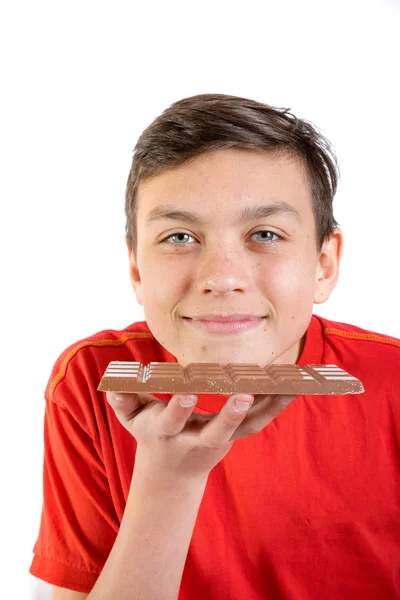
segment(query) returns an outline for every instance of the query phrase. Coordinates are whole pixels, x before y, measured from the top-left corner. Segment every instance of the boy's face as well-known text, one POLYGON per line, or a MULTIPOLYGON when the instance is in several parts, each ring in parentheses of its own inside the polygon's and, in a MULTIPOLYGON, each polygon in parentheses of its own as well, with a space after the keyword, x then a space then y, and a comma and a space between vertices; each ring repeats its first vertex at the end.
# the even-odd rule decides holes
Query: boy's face
POLYGON ((337 281, 342 248, 342 235, 339 228, 318 254, 315 224, 312 210, 310 185, 303 165, 294 158, 277 157, 265 152, 230 149, 210 152, 179 168, 165 172, 140 185, 138 196, 137 241, 137 261, 128 245, 131 279, 138 302, 143 305, 146 321, 155 338, 184 366, 191 362, 215 362, 224 366, 231 362, 255 363, 262 366, 272 363, 295 363, 300 356, 314 303, 322 303, 327 300, 337 281), (230 315, 239 313, 259 318, 250 324, 233 333, 217 331, 220 326, 208 323, 207 328, 194 319, 206 315, 230 315), (269 207, 283 202, 290 209, 238 222, 244 208, 251 211, 262 206, 269 207), (148 222, 150 214, 156 209, 167 209, 174 211, 187 211, 198 217, 198 222, 189 221, 181 215, 179 219, 158 218, 148 222))

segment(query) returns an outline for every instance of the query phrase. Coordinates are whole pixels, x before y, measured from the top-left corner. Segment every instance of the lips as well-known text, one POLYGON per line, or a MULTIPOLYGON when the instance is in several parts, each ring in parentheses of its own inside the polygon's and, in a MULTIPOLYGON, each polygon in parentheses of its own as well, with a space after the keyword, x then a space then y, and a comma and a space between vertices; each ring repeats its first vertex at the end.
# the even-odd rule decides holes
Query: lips
POLYGON ((186 318, 190 318, 197 321, 199 320, 203 321, 222 322, 228 322, 247 321, 256 320, 260 318, 264 318, 264 316, 259 316, 252 314, 242 314, 220 315, 207 314, 194 317, 183 317, 186 318))
POLYGON ((254 317, 254 314, 251 318, 236 320, 238 319, 227 321, 215 321, 204 319, 184 318, 185 321, 192 327, 205 333, 220 334, 238 334, 255 328, 263 321, 265 317, 254 317))

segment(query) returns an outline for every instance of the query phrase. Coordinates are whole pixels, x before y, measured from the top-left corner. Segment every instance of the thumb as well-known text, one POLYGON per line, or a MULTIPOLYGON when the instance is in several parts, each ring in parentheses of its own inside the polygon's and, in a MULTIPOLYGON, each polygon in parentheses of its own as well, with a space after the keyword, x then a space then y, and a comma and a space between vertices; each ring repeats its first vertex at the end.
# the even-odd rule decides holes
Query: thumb
POLYGON ((144 393, 139 394, 129 393, 106 392, 106 397, 109 404, 113 409, 119 421, 124 425, 125 425, 135 417, 138 413, 142 411, 145 406, 157 400, 156 398, 144 393))

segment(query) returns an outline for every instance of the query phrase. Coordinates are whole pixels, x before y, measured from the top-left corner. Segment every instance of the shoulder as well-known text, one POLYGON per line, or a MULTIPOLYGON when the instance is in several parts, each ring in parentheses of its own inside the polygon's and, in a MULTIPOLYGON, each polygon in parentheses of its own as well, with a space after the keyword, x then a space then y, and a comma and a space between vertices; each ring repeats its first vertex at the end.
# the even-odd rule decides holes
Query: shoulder
POLYGON ((372 331, 350 324, 330 320, 317 316, 321 323, 324 337, 326 342, 332 345, 339 344, 346 344, 353 347, 357 347, 361 351, 366 353, 386 351, 392 353, 396 356, 400 356, 400 339, 385 334, 372 331))
POLYGON ((352 369, 354 375, 360 375, 377 379, 384 376, 393 382, 393 378, 399 380, 400 348, 400 340, 389 335, 369 330, 347 323, 332 321, 318 316, 322 329, 324 341, 324 362, 334 362, 346 370, 352 369))
POLYGON ((58 392, 60 388, 66 385, 73 388, 90 386, 92 381, 97 385, 108 364, 113 360, 146 362, 148 356, 153 361, 154 345, 154 337, 150 331, 146 321, 134 323, 121 330, 106 329, 79 340, 69 346, 59 355, 54 364, 46 389, 45 395, 48 400, 62 404, 61 396, 58 392))

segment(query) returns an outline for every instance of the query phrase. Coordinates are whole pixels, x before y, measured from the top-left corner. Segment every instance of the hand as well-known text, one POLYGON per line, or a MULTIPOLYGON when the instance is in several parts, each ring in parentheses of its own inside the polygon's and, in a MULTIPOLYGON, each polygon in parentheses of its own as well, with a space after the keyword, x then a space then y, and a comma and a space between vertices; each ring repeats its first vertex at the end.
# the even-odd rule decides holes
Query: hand
POLYGON ((297 396, 259 395, 234 394, 227 401, 219 413, 212 415, 204 415, 193 412, 198 396, 187 394, 178 394, 173 396, 167 404, 148 394, 118 393, 107 392, 106 397, 121 424, 134 436, 138 444, 135 464, 150 478, 167 477, 207 477, 214 466, 224 458, 236 440, 257 433, 266 426, 294 400, 297 396), (180 400, 191 398, 195 401, 193 405, 186 407, 181 405, 180 400), (236 407, 236 400, 244 401, 247 408, 241 410, 236 407))

